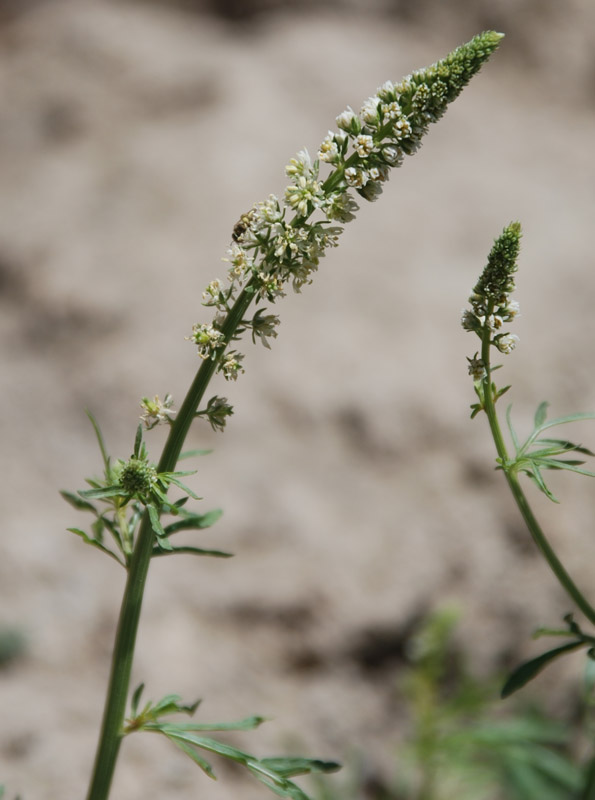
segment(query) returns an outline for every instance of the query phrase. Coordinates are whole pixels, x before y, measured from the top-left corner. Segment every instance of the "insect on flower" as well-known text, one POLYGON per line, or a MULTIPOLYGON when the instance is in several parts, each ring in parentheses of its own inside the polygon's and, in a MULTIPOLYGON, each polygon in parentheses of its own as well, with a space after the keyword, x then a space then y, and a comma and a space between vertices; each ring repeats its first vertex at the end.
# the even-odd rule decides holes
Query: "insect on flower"
POLYGON ((252 210, 241 215, 240 219, 234 226, 232 234, 232 240, 235 242, 239 242, 240 240, 249 228, 253 215, 253 210, 252 210))

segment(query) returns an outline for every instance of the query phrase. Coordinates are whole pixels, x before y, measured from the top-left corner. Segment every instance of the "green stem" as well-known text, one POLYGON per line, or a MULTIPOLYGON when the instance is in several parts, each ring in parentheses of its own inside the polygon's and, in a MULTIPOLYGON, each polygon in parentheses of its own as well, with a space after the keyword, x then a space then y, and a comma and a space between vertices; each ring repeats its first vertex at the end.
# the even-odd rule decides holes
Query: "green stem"
POLYGON ((490 363, 491 331, 485 329, 482 338, 482 359, 486 369, 486 375, 483 385, 483 402, 496 448, 511 492, 523 518, 535 543, 547 562, 562 587, 589 621, 595 625, 595 610, 586 599, 574 582, 558 558, 548 541, 532 510, 519 482, 517 473, 509 467, 509 459, 496 412, 492 388, 492 379, 490 363))
MULTIPOLYGON (((135 647, 145 585, 154 542, 154 535, 148 516, 145 512, 131 559, 118 622, 104 712, 95 761, 88 793, 87 800, 104 800, 108 798, 121 741, 135 647)), ((202 363, 173 422, 158 465, 159 473, 175 470, 183 445, 201 400, 218 366, 219 359, 208 359, 202 363)), ((227 316, 221 328, 227 345, 234 335, 255 295, 249 291, 250 283, 239 296, 227 316)))

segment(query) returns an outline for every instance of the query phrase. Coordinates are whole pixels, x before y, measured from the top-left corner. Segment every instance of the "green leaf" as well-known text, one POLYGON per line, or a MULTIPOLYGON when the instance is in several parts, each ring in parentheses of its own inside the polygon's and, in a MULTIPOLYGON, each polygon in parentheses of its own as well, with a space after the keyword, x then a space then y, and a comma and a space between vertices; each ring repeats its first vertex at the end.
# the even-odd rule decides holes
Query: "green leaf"
POLYGON ((513 426, 511 416, 512 409, 512 405, 508 405, 506 412, 506 417, 507 423, 513 444, 517 453, 519 452, 519 441, 513 426))
POLYGON ((295 757, 280 757, 276 758, 266 758, 260 759, 260 763, 273 770, 278 774, 286 778, 293 777, 299 775, 314 773, 329 773, 338 771, 341 767, 340 763, 315 759, 295 757))
POLYGON ((534 418, 534 425, 536 429, 541 427, 545 421, 547 414, 547 410, 549 403, 546 401, 541 402, 536 411, 534 418))
POLYGON ((204 514, 197 514, 185 512, 180 513, 181 518, 175 522, 170 524, 165 527, 165 531, 167 535, 183 530, 205 529, 210 527, 219 520, 223 513, 222 509, 215 509, 204 514))
POLYGON ((188 459, 193 457, 204 456, 212 453, 214 451, 211 449, 196 449, 187 451, 181 453, 177 461, 188 459))
POLYGON ((501 692, 501 697, 506 698, 524 686, 539 674, 550 662, 563 655, 578 649, 585 644, 581 641, 575 641, 551 650, 543 654, 520 665, 511 675, 506 682, 501 692))
POLYGON ((95 539, 93 539, 80 529, 72 527, 71 528, 67 528, 67 530, 82 538, 84 542, 96 548, 115 559, 121 566, 126 567, 126 564, 122 561, 118 555, 95 539))
POLYGON ((165 731, 164 733, 170 741, 192 759, 208 776, 216 781, 216 777, 210 764, 197 753, 195 749, 183 740, 176 737, 170 736, 165 731))
POLYGON ((78 510, 85 511, 89 511, 96 514, 98 513, 94 506, 76 494, 65 490, 60 490, 60 495, 72 506, 78 510))
POLYGON ((158 723, 154 724, 152 723, 147 724, 147 730, 153 730, 165 724, 169 730, 173 728, 182 733, 186 732, 209 731, 222 731, 253 730, 267 720, 263 717, 254 715, 241 720, 224 723, 206 723, 186 722, 182 723, 176 722, 158 723))
POLYGON ((201 701, 198 700, 191 704, 182 704, 180 696, 171 694, 164 697, 151 707, 151 715, 156 719, 160 716, 173 713, 184 713, 190 715, 194 714, 201 701))
POLYGON ((131 707, 132 717, 136 716, 141 695, 145 687, 144 683, 141 683, 134 691, 131 700, 131 707))
POLYGON ((139 423, 136 432, 134 447, 134 456, 139 459, 141 456, 142 441, 143 433, 142 425, 143 424, 139 423))
POLYGON ((87 409, 85 412, 91 423, 94 429, 101 453, 106 475, 110 469, 110 457, 108 456, 103 437, 100 427, 92 413, 87 409))
MULTIPOLYGON (((196 500, 200 500, 200 498, 188 487, 177 478, 173 473, 168 473, 168 482, 173 483, 185 492, 191 497, 196 500)), ((194 472, 190 472, 188 473, 176 473, 179 474, 194 474, 194 472)))
MULTIPOLYGON (((224 551, 203 549, 190 546, 173 547, 167 538, 164 540, 170 545, 164 549, 157 547, 153 549, 152 555, 157 556, 170 555, 176 553, 182 553, 213 557, 226 558, 233 557, 233 554, 224 551)), ((161 538, 157 541, 161 542, 161 538)))
POLYGON ((122 488, 118 485, 88 490, 81 490, 78 492, 80 496, 84 498, 103 499, 118 496, 126 497, 126 496, 122 488))
MULTIPOLYGON (((166 535, 160 520, 159 513, 155 506, 152 504, 147 504, 146 508, 147 508, 152 528, 158 538, 165 538, 166 535)), ((171 544, 170 546, 165 549, 171 549, 171 544)))
POLYGON ((530 479, 534 481, 537 486, 552 502, 559 503, 558 499, 552 493, 547 486, 537 466, 533 464, 531 469, 527 466, 520 467, 520 471, 524 472, 530 479))

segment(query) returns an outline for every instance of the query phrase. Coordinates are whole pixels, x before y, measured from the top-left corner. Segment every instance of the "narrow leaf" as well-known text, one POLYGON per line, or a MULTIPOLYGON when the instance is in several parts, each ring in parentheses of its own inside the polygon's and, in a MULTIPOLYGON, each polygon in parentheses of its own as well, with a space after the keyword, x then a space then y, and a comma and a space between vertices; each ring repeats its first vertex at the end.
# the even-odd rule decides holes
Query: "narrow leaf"
POLYGON ((64 500, 78 510, 89 511, 96 514, 98 513, 94 506, 76 494, 65 490, 61 490, 60 493, 64 500))
POLYGON ((131 700, 131 706, 132 716, 136 716, 141 695, 144 689, 144 683, 141 683, 134 691, 131 700))
MULTIPOLYGON (((169 555, 177 553, 181 553, 192 554, 200 556, 216 557, 221 558, 228 558, 233 557, 233 554, 224 551, 203 549, 190 546, 183 546, 175 547, 171 545, 168 538, 163 539, 170 545, 164 549, 157 547, 153 549, 152 556, 158 556, 169 555)), ((159 538, 159 542, 163 541, 159 538)))
POLYGON ((513 426, 511 418, 512 405, 508 405, 506 412, 506 417, 507 423, 513 444, 518 454, 519 451, 519 441, 513 426))
POLYGON ((280 757, 278 758, 266 758, 260 759, 260 763, 273 770, 280 775, 287 778, 303 774, 318 773, 329 773, 337 771, 342 767, 337 762, 321 761, 323 760, 295 757, 280 757))
MULTIPOLYGON (((170 473, 168 476, 168 481, 176 485, 185 492, 191 497, 196 500, 200 500, 200 498, 188 487, 174 476, 170 473)), ((182 474, 195 474, 193 473, 179 473, 182 474)))
POLYGON ((174 737, 170 737, 166 732, 165 734, 170 741, 192 759, 211 779, 216 780, 216 777, 210 764, 197 753, 195 749, 184 741, 174 737))
MULTIPOLYGON (((163 539, 166 535, 160 520, 158 512, 154 505, 148 503, 147 508, 152 528, 159 540, 163 539)), ((164 549, 171 549, 171 545, 168 542, 164 549)), ((160 546, 162 546, 161 541, 160 542, 160 546)))
POLYGON ((84 498, 102 499, 116 496, 120 496, 124 497, 125 495, 121 487, 117 485, 87 490, 80 490, 79 495, 84 498))
POLYGON ((107 555, 108 555, 117 561, 121 566, 126 567, 126 564, 121 560, 119 556, 95 539, 93 539, 80 529, 76 528, 67 528, 67 530, 82 538, 84 542, 98 549, 107 555))
POLYGON ((94 429, 101 453, 106 475, 110 469, 110 459, 107 452, 100 427, 92 413, 87 409, 85 412, 91 423, 94 429))
POLYGON ((581 641, 575 641, 549 651, 520 665, 511 675, 506 682, 501 692, 501 697, 506 698, 524 686, 534 678, 552 661, 566 653, 576 650, 585 644, 581 641))
MULTIPOLYGON (((167 726, 168 732, 174 729, 182 733, 187 732, 213 731, 252 730, 256 728, 266 721, 265 717, 256 716, 252 716, 241 720, 224 723, 169 722, 165 723, 159 723, 157 727, 167 726)), ((150 722, 147 726, 148 729, 154 729, 150 722)))
POLYGON ((547 410, 549 403, 546 401, 541 402, 536 411, 534 418, 534 424, 535 428, 540 428, 546 420, 547 410))
POLYGON ((136 432, 134 447, 134 457, 139 458, 141 454, 142 440, 143 431, 142 428, 142 424, 139 423, 136 432))
POLYGON ((168 525, 164 528, 168 536, 180 530, 186 530, 205 529, 210 527, 219 520, 223 513, 222 509, 215 509, 204 514, 193 514, 184 512, 180 519, 175 522, 168 525))
POLYGON ((193 449, 195 450, 186 451, 181 453, 177 461, 185 460, 194 457, 207 455, 212 453, 214 451, 211 449, 193 449))

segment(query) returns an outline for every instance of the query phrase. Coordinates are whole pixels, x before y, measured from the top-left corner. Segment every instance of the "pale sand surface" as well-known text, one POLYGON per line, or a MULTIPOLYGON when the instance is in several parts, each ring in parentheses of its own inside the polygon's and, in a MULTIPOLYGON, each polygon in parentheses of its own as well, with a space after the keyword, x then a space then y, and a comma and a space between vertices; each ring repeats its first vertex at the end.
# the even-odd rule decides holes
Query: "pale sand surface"
MULTIPOLYGON (((257 732, 233 737, 234 743, 263 754, 291 749, 345 761, 358 750, 372 767, 389 771, 406 720, 395 689, 399 663, 371 673, 358 666, 358 644, 369 630, 400 631, 420 612, 454 602, 462 611, 459 635, 478 674, 492 674, 507 656, 536 652, 528 636, 539 624, 555 624, 570 606, 531 547, 497 473, 485 422, 468 420, 473 395, 464 360, 477 346, 459 327, 459 315, 494 238, 511 219, 521 219, 525 233, 518 285, 520 349, 505 364, 519 426, 527 425, 537 403, 548 397, 555 415, 595 407, 592 220, 595 181, 592 34, 595 14, 584 2, 537 25, 535 37, 508 3, 505 45, 429 135, 420 153, 395 174, 377 204, 365 204, 309 288, 276 305, 283 322, 271 352, 245 342, 246 374, 235 384, 217 383, 213 391, 228 396, 236 410, 224 437, 197 424, 191 445, 214 448, 192 481, 206 508, 224 507, 222 522, 199 536, 200 544, 232 550, 234 560, 164 559, 151 565, 134 676, 154 699, 168 692, 203 698, 202 720, 232 719, 255 713, 275 718, 257 732)), ((0 342, 2 347, 0 623, 26 633, 27 655, 0 673, 0 782, 29 800, 81 798, 92 761, 123 577, 117 566, 63 531, 87 521, 59 499, 58 488, 83 488, 83 476, 99 472, 100 460, 83 408, 97 414, 114 457, 130 455, 140 396, 171 391, 179 402, 198 363, 184 336, 209 314, 200 304, 203 286, 219 275, 233 224, 252 203, 285 188, 284 165, 304 145, 312 153, 347 103, 357 108, 382 83, 432 62, 485 26, 465 17, 463 4, 410 25, 375 14, 329 8, 322 15, 274 15, 247 29, 228 28, 221 20, 142 3, 56 2, 36 6, 0 29, 0 342)), ((218 766, 221 781, 212 784, 166 742, 133 736, 124 747, 113 791, 114 800, 261 797, 267 792, 218 766)), ((554 476, 561 506, 535 501, 564 560, 580 585, 592 585, 594 493, 587 479, 554 476)), ((580 673, 580 657, 541 679, 541 691, 570 691, 580 673)), ((147 437, 157 455, 162 433, 147 437)))

